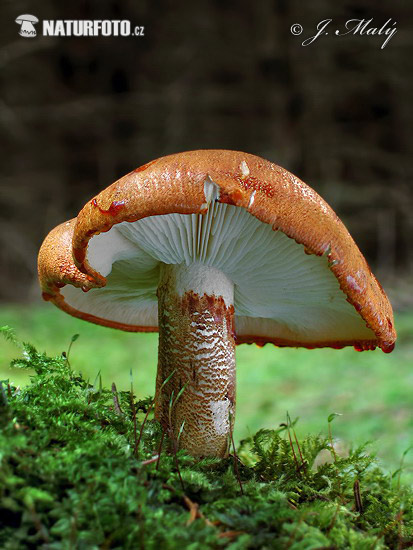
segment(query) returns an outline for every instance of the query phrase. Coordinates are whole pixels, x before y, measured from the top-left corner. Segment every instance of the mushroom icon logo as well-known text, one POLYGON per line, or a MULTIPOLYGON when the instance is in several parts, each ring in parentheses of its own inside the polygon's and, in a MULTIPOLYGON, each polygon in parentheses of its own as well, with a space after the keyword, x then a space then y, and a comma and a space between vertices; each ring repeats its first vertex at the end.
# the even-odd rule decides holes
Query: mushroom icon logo
POLYGON ((21 15, 17 17, 15 21, 20 27, 19 35, 23 37, 27 37, 31 38, 36 37, 37 33, 34 24, 38 23, 38 18, 32 15, 28 14, 29 15, 21 15))

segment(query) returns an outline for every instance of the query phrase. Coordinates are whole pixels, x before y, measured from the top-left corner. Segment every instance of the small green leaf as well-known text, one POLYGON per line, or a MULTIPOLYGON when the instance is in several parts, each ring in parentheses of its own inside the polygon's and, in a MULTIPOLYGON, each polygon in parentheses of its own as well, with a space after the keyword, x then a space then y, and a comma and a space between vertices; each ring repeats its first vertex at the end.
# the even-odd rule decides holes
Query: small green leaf
POLYGON ((184 392, 188 384, 188 382, 186 382, 183 387, 182 387, 178 393, 176 398, 174 402, 174 407, 181 396, 184 392))
POLYGON ((413 445, 411 446, 410 446, 403 452, 402 456, 403 458, 413 449, 413 445))
POLYGON ((26 487, 22 492, 22 499, 24 503, 29 509, 33 509, 35 502, 51 503, 54 501, 54 497, 50 494, 44 490, 33 487, 26 487))
POLYGON ((162 384, 161 387, 162 390, 163 388, 171 379, 174 374, 175 374, 176 370, 175 368, 162 384))
POLYGON ((171 410, 173 406, 173 401, 174 391, 173 389, 170 396, 169 409, 171 410))
POLYGON ((328 423, 331 423, 334 419, 335 417, 342 416, 342 413, 331 413, 328 417, 328 423))
POLYGON ((99 393, 99 395, 102 391, 102 383, 101 370, 99 370, 97 374, 93 384, 93 388, 94 392, 99 393))
POLYGON ((184 420, 181 425, 177 438, 177 442, 179 442, 180 438, 184 428, 185 422, 185 420, 184 420))
POLYGON ((11 342, 16 345, 18 345, 18 342, 16 338, 15 331, 15 330, 7 325, 0 327, 0 332, 6 340, 11 342))

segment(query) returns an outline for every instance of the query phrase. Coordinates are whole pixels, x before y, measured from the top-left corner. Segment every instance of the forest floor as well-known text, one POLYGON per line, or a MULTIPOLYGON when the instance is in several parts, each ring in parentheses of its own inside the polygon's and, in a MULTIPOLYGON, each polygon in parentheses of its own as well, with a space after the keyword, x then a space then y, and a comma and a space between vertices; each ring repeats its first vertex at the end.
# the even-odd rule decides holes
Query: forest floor
MULTIPOLYGON (((380 467, 365 445, 344 448, 333 443, 335 427, 342 423, 333 412, 326 420, 329 427, 326 435, 297 436, 299 424, 286 415, 285 422, 276 429, 259 431, 241 442, 236 453, 234 445, 228 458, 193 458, 178 448, 167 429, 163 436, 159 424, 152 419, 152 398, 137 401, 132 391, 104 388, 100 374, 90 383, 71 368, 72 355, 49 357, 32 346, 16 342, 23 354, 13 362, 14 368, 32 371, 30 382, 19 388, 5 380, 0 385, 0 547, 5 550, 28 548, 43 550, 96 550, 100 549, 137 550, 215 550, 222 547, 231 550, 393 550, 413 547, 413 492, 402 476, 403 466, 391 474, 380 467)), ((12 330, 2 329, 9 341, 15 339, 12 330)))
MULTIPOLYGON (((402 313, 396 316, 398 339, 395 350, 389 355, 378 350, 359 353, 351 348, 340 350, 323 349, 317 350, 278 348, 270 345, 260 348, 254 345, 242 345, 237 348, 237 413, 234 437, 236 443, 263 428, 275 429, 286 420, 287 411, 292 419, 299 418, 296 431, 301 436, 327 433, 327 417, 334 412, 342 414, 334 423, 334 436, 344 448, 368 442, 387 471, 396 470, 404 453, 413 443, 413 422, 412 405, 413 383, 413 313, 402 313)), ((103 386, 109 388, 114 381, 119 390, 130 389, 131 369, 136 397, 142 399, 154 393, 157 353, 157 334, 132 334, 97 326, 75 319, 48 305, 30 307, 12 306, 0 308, 0 324, 14 327, 18 340, 31 342, 38 350, 57 357, 67 350, 74 333, 80 335, 70 351, 70 361, 73 369, 93 382, 100 372, 103 386)), ((10 367, 10 361, 22 353, 12 342, 2 341, 0 345, 0 379, 8 379, 16 385, 25 385, 31 373, 10 367)), ((405 456, 405 476, 413 478, 413 451, 405 456)))

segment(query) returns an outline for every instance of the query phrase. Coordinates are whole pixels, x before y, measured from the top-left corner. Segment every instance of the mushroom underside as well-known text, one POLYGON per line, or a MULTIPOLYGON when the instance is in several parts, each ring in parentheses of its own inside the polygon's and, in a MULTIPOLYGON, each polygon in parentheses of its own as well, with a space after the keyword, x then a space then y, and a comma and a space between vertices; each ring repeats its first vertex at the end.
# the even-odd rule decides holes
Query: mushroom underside
MULTIPOLYGON (((89 290, 87 294, 69 284, 60 291, 69 305, 85 313, 125 325, 145 327, 158 327, 158 308, 157 289, 162 265, 187 265, 200 264, 217 269, 233 282, 236 335, 239 339, 247 335, 295 342, 299 345, 319 345, 324 342, 375 341, 375 334, 348 301, 335 276, 329 268, 327 256, 308 255, 303 246, 279 231, 274 231, 270 225, 261 222, 242 208, 226 204, 212 203, 206 214, 171 214, 148 217, 135 222, 125 222, 114 225, 110 231, 93 237, 89 243, 87 257, 90 266, 107 278, 106 287, 89 290)), ((202 294, 208 290, 202 287, 203 281, 198 279, 193 291, 202 294)))
POLYGON ((156 416, 181 444, 195 455, 225 456, 235 413, 235 342, 237 337, 272 338, 309 345, 330 342, 375 341, 375 335, 348 301, 336 278, 329 268, 327 257, 306 254, 303 246, 249 214, 247 210, 231 205, 211 202, 206 214, 171 214, 149 217, 133 222, 118 223, 109 231, 93 237, 88 246, 87 259, 91 267, 107 278, 106 287, 90 290, 86 295, 78 288, 68 285, 60 290, 66 302, 82 312, 132 326, 159 327, 159 352, 156 391, 156 416))

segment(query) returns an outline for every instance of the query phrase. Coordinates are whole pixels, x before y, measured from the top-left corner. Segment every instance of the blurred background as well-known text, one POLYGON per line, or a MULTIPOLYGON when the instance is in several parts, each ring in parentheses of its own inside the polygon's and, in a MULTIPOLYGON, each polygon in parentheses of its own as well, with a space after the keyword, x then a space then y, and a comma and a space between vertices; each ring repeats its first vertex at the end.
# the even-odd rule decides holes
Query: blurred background
MULTIPOLYGON (((75 216, 87 200, 124 174, 153 159, 173 152, 203 148, 235 149, 257 154, 285 167, 316 189, 342 218, 390 296, 396 312, 399 345, 393 354, 293 350, 257 349, 246 345, 240 349, 238 437, 263 426, 274 426, 285 420, 286 407, 292 416, 300 415, 301 430, 324 430, 326 416, 338 407, 348 416, 337 422, 338 434, 351 440, 380 439, 379 452, 393 465, 412 442, 413 285, 412 88, 412 6, 407 2, 342 1, 338 5, 322 0, 306 3, 297 0, 223 1, 78 1, 68 2, 3 0, 0 6, 0 148, 2 160, 0 167, 0 323, 14 326, 18 336, 53 354, 66 349, 73 332, 82 336, 74 347, 72 363, 92 376, 101 368, 105 382, 128 386, 130 366, 137 370, 135 386, 139 393, 152 393, 156 360, 156 335, 136 336, 90 326, 40 303, 36 266, 37 250, 48 231, 60 222, 75 216), (43 19, 126 19, 144 28, 144 37, 19 37, 15 18, 26 12, 43 19), (385 36, 363 35, 334 36, 333 30, 353 18, 371 20, 368 26, 380 28, 389 18, 398 31, 382 50, 385 36), (331 17, 330 33, 305 48, 300 42, 316 33, 317 23, 331 17), (293 36, 289 28, 297 22, 305 28, 301 36, 293 36), (96 351, 96 341, 105 348, 105 354, 96 351)), ((20 353, 7 343, 0 343, 0 376, 23 382, 28 378, 8 368, 10 358, 20 353)))

